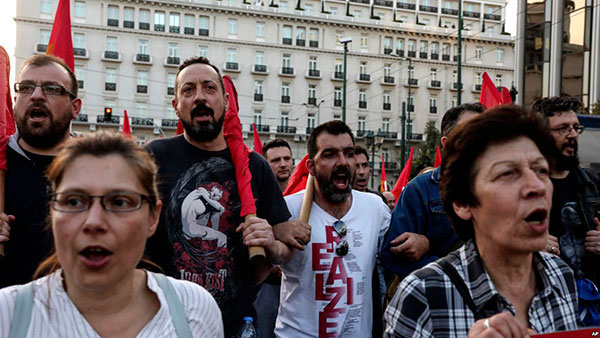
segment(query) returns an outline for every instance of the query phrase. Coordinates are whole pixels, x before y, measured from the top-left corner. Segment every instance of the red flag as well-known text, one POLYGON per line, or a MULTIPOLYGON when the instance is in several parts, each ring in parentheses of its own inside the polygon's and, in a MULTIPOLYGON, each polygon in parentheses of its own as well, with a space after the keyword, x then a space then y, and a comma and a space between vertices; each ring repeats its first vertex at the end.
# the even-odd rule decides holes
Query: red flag
POLYGON ((129 120, 126 109, 125 111, 124 109, 124 119, 123 124, 122 133, 125 137, 132 138, 132 135, 129 120))
POLYGON ((306 163, 308 159, 308 154, 306 154, 295 168, 290 178, 287 186, 283 194, 285 196, 290 195, 305 189, 309 173, 307 168, 306 163))
POLYGON ((382 152, 381 159, 381 169, 382 167, 381 179, 380 190, 381 192, 388 191, 387 183, 386 179, 385 164, 385 157, 383 153, 382 152))
POLYGON ((9 79, 10 75, 10 62, 9 57, 4 48, 0 45, 0 170, 6 170, 6 149, 10 135, 14 134, 16 129, 13 117, 13 110, 9 79))
POLYGON ((178 119, 176 133, 176 135, 179 135, 184 133, 184 129, 182 124, 181 119, 178 119))
POLYGON ((483 79, 480 98, 479 102, 486 107, 486 109, 492 108, 492 107, 503 103, 499 92, 497 88, 489 76, 485 71, 482 78, 483 79))
POLYGON ((439 145, 436 148, 436 155, 434 163, 434 168, 440 167, 442 159, 441 157, 441 153, 439 145))
POLYGON ((512 97, 509 90, 506 87, 502 87, 501 96, 502 105, 503 104, 513 104, 512 97))
POLYGON ((64 60, 71 69, 74 70, 74 56, 71 32, 70 9, 70 0, 59 0, 59 1, 51 34, 46 52, 46 54, 56 56, 64 60))
POLYGON ((263 146, 259 136, 258 133, 255 123, 252 123, 254 140, 254 151, 262 155, 262 151, 263 146))
POLYGON ((408 182, 410 174, 412 167, 413 153, 414 149, 411 146, 409 157, 396 183, 392 191, 396 199, 396 203, 398 201, 402 191, 408 182))
POLYGON ((244 217, 251 214, 256 214, 256 208, 255 201, 251 186, 252 175, 249 169, 249 155, 252 151, 244 144, 242 136, 241 123, 238 114, 238 98, 236 89, 230 76, 225 74, 223 77, 226 92, 229 94, 229 106, 225 115, 224 130, 224 135, 233 161, 238 189, 241 202, 241 208, 240 215, 244 217))

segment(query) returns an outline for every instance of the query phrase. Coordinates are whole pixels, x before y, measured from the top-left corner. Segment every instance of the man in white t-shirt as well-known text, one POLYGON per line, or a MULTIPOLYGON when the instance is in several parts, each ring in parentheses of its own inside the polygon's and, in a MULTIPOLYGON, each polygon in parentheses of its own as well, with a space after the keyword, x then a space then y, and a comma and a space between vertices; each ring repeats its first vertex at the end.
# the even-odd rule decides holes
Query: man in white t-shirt
MULTIPOLYGON (((353 180, 356 168, 354 139, 350 129, 343 122, 334 120, 321 125, 314 129, 309 138, 307 169, 315 178, 314 198, 308 223, 312 228, 310 242, 303 251, 296 250, 289 261, 281 265, 283 272, 279 311, 275 331, 277 337, 370 337, 372 328, 372 278, 377 252, 390 221, 390 211, 380 198, 373 194, 352 190, 353 180)), ((304 191, 285 197, 292 219, 297 219, 300 212, 304 191)))

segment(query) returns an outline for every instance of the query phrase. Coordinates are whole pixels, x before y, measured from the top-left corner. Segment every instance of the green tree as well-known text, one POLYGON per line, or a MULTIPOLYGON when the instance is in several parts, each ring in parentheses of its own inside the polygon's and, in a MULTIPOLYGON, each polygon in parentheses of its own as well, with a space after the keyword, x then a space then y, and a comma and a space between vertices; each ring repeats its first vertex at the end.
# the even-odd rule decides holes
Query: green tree
POLYGON ((435 165, 434 164, 436 153, 436 147, 440 145, 441 133, 435 125, 435 121, 430 121, 426 123, 425 134, 425 141, 419 148, 414 150, 414 158, 411 171, 411 178, 417 175, 417 173, 426 167, 435 165))
POLYGON ((594 104, 593 105, 591 109, 590 112, 591 115, 600 115, 600 100, 599 100, 594 104))

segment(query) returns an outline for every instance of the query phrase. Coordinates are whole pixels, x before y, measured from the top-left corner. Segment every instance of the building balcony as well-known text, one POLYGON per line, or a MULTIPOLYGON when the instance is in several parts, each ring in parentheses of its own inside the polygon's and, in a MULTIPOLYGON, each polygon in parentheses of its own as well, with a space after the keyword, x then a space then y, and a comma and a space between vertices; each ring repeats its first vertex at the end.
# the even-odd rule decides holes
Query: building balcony
MULTIPOLYGON (((396 132, 382 131, 378 132, 386 139, 397 139, 398 135, 398 133, 396 132)), ((390 166, 390 162, 386 162, 386 168, 388 168, 392 169, 392 167, 390 166)), ((396 162, 391 162, 391 163, 395 163, 396 162)))
POLYGON ((404 85, 404 86, 409 87, 407 86, 414 87, 418 87, 419 85, 419 80, 414 78, 410 78, 412 79, 407 79, 404 85))
POLYGON ((431 80, 429 83, 429 84, 428 88, 435 89, 441 89, 442 87, 441 81, 437 80, 431 80))
POLYGON ((266 65, 261 65, 255 64, 252 69, 252 73, 257 74, 268 74, 268 69, 266 65))
POLYGON ((367 109, 367 101, 359 101, 358 105, 359 109, 367 109))
POLYGON ((309 43, 309 47, 314 48, 318 48, 319 46, 319 42, 315 40, 310 40, 309 43))
POLYGON ((120 123, 120 118, 121 117, 117 116, 112 115, 110 119, 107 118, 103 115, 99 115, 98 114, 96 123, 113 124, 119 125, 120 123))
POLYGON ((107 25, 109 26, 118 27, 119 25, 119 20, 117 19, 107 19, 107 25))
POLYGON ((148 86, 146 85, 137 85, 136 88, 136 92, 142 94, 147 94, 148 92, 148 86))
POLYGON ((141 126, 149 126, 153 127, 154 125, 154 119, 152 118, 132 117, 131 119, 131 123, 132 125, 141 126))
POLYGON ((450 55, 448 54, 443 54, 442 56, 442 60, 445 61, 450 61, 450 55))
POLYGON ((484 19, 489 20, 501 21, 501 17, 500 15, 490 14, 484 14, 484 19))
POLYGON ((167 95, 173 95, 175 94, 175 90, 174 87, 167 87, 167 95))
POLYGON ((438 60, 439 58, 439 54, 437 53, 431 53, 430 56, 431 59, 434 60, 438 60))
POLYGON ((342 100, 340 99, 334 99, 333 104, 334 107, 341 107, 342 105, 342 100))
POLYGON ((106 82, 105 83, 105 91, 116 91, 116 83, 106 82))
POLYGON ((161 122, 161 127, 165 127, 176 128, 178 123, 178 120, 176 119, 162 119, 161 122))
POLYGON ((167 56, 165 60, 165 65, 168 66, 179 66, 180 62, 181 62, 179 57, 171 56, 167 56))
POLYGON ((314 129, 314 127, 307 127, 306 130, 306 135, 310 135, 314 129))
POLYGON ((387 111, 391 110, 391 103, 383 103, 383 110, 387 111))
POLYGON ((76 115, 78 116, 72 121, 81 122, 88 122, 88 116, 89 115, 80 113, 80 114, 76 115))
POLYGON ((378 6, 391 7, 393 7, 393 1, 387 0, 375 0, 374 4, 378 6))
POLYGON ((102 59, 106 61, 121 61, 120 57, 119 52, 115 51, 106 51, 103 53, 103 57, 102 59))
POLYGON ((397 1, 396 6, 396 8, 401 9, 414 10, 416 9, 416 5, 415 4, 405 3, 398 3, 397 1))
POLYGON ((282 38, 282 44, 287 45, 292 45, 292 40, 293 42, 292 38, 282 38))
POLYGON ((393 49, 391 48, 384 48, 384 54, 388 55, 392 53, 393 51, 393 49))
POLYGON ((254 96, 254 101, 257 102, 263 102, 263 94, 259 93, 255 93, 254 96))
POLYGON ((480 92, 481 90, 482 85, 480 84, 474 84, 472 87, 472 92, 480 92))
POLYGON ((78 82, 78 87, 79 89, 83 89, 84 87, 84 82, 85 81, 81 80, 76 81, 78 82))
POLYGON ((372 83, 370 74, 359 74, 356 81, 360 83, 369 83, 370 85, 371 81, 372 83))
POLYGON ((151 56, 147 54, 136 54, 135 58, 134 59, 134 63, 150 64, 152 63, 151 58, 151 56))
POLYGON ((225 62, 225 64, 223 68, 223 70, 230 72, 239 72, 241 71, 240 66, 238 62, 225 62))
MULTIPOLYGON (((450 88, 451 91, 457 91, 458 89, 459 84, 456 82, 452 82, 450 88)), ((464 91, 464 86, 463 89, 464 91)))
POLYGON ((150 28, 150 24, 147 22, 139 22, 138 27, 141 30, 149 30, 150 28))
POLYGON ((169 32, 172 33, 178 33, 176 34, 180 33, 180 27, 178 26, 169 26, 169 32))
POLYGON ((442 14, 457 16, 458 14, 458 10, 456 9, 446 8, 442 8, 441 11, 442 14))
POLYGON ((288 134, 296 134, 296 127, 279 125, 278 127, 277 125, 277 133, 288 134))
POLYGON ((419 7, 420 12, 421 11, 433 13, 437 13, 438 12, 438 8, 433 6, 429 6, 421 5, 419 7))
POLYGON ((416 57, 416 51, 408 51, 408 57, 416 57))
POLYGON ((343 81, 344 79, 344 73, 342 72, 335 71, 332 75, 332 80, 337 81, 343 81))
POLYGON ((201 36, 209 36, 209 30, 210 29, 200 28, 198 30, 198 35, 201 36))
POLYGON ((124 28, 128 28, 133 29, 135 25, 135 22, 134 21, 124 20, 123 25, 124 28))
POLYGON ((47 49, 47 44, 37 44, 36 51, 41 53, 45 53, 47 49))
MULTIPOLYGON (((256 129, 259 133, 264 132, 262 133, 267 133, 271 130, 270 129, 269 125, 255 124, 256 125, 256 129)), ((253 131, 253 126, 251 123, 250 127, 250 131, 253 131)))
POLYGON ((396 52, 397 55, 401 57, 404 57, 405 53, 405 52, 406 51, 402 50, 397 49, 396 52))
POLYGON ((305 77, 307 78, 314 79, 321 79, 321 75, 320 70, 314 69, 308 69, 305 77))
POLYGON ((279 75, 282 76, 293 77, 295 76, 295 72, 293 67, 281 67, 280 70, 279 75))
POLYGON ((458 56, 456 55, 453 56, 453 61, 456 62, 458 61, 458 56))
POLYGON ((316 106, 317 102, 317 101, 316 97, 308 97, 307 102, 310 105, 316 106))
POLYGON ((411 141, 423 141, 423 134, 419 133, 411 133, 409 134, 408 135, 408 139, 411 141))
POLYGON ((73 48, 73 52, 75 57, 80 58, 87 58, 87 50, 84 48, 73 48))
POLYGON ((290 96, 288 95, 282 95, 281 98, 281 103, 289 104, 290 102, 290 96))
POLYGON ((437 106, 430 106, 429 113, 432 114, 437 114, 437 106))
POLYGON ((463 11, 463 15, 464 17, 473 18, 480 18, 480 13, 478 12, 467 11, 463 11))
POLYGON ((395 79, 395 77, 391 76, 384 76, 381 83, 383 85, 394 85, 396 84, 395 79))
POLYGON ((350 2, 358 3, 363 4, 370 4, 370 0, 350 0, 350 2))
POLYGON ((358 131, 357 129, 356 136, 358 138, 362 138, 366 136, 367 134, 372 133, 374 133, 370 130, 359 129, 358 131))
POLYGON ((407 111, 410 112, 414 112, 415 110, 415 106, 410 104, 408 104, 407 107, 407 111))
POLYGON ((427 59, 428 57, 427 52, 420 52, 419 54, 419 58, 423 59, 427 59))
POLYGON ((165 25, 157 24, 155 24, 154 27, 154 31, 161 32, 165 32, 165 25))
POLYGON ((306 44, 306 40, 304 39, 296 39, 296 45, 299 46, 305 46, 306 44))
POLYGON ((195 29, 192 27, 184 27, 184 34, 187 35, 194 35, 195 29))

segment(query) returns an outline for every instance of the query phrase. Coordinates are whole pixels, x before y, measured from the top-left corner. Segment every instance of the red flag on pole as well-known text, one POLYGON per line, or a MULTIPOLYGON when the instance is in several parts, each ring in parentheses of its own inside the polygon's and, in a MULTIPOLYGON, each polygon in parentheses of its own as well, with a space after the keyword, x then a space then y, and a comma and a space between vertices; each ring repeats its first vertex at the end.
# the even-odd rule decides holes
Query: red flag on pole
POLYGON ((410 175, 410 173, 412 168, 413 152, 414 150, 412 146, 411 148, 409 157, 396 183, 392 191, 396 199, 396 201, 398 201, 402 191, 408 182, 410 175))
POLYGON ((125 137, 132 138, 132 135, 129 120, 126 109, 125 111, 124 109, 124 117, 122 133, 125 137))
POLYGON ((290 195, 305 189, 309 173, 307 168, 306 163, 308 159, 308 154, 306 154, 298 164, 295 168, 290 178, 287 186, 283 194, 285 196, 290 195))
POLYGON ((503 103, 498 89, 494 84, 487 72, 483 72, 483 79, 480 98, 479 102, 486 107, 486 109, 492 108, 493 106, 498 105, 503 103))
POLYGON ((441 153, 439 145, 436 148, 436 155, 434 163, 434 168, 440 167, 442 159, 441 157, 441 153))
POLYGON ((505 87, 502 87, 501 96, 501 100, 502 104, 513 104, 512 97, 509 90, 505 87))
POLYGON ((15 133, 16 129, 13 117, 13 109, 9 78, 10 76, 10 62, 9 57, 4 48, 0 45, 0 170, 6 170, 6 149, 10 135, 15 133))
POLYGON ((63 59, 72 70, 74 70, 74 56, 71 32, 70 7, 70 0, 59 0, 54 22, 47 49, 45 54, 56 56, 63 59))
POLYGON ((258 133, 255 123, 252 123, 253 130, 254 144, 254 151, 262 155, 262 150, 263 146, 258 133))
POLYGON ((178 119, 176 133, 176 135, 179 135, 184 133, 184 129, 182 124, 181 119, 178 119))
POLYGON ((383 153, 381 155, 381 169, 382 167, 381 179, 380 190, 381 192, 388 191, 387 183, 386 179, 385 164, 385 157, 383 153))

